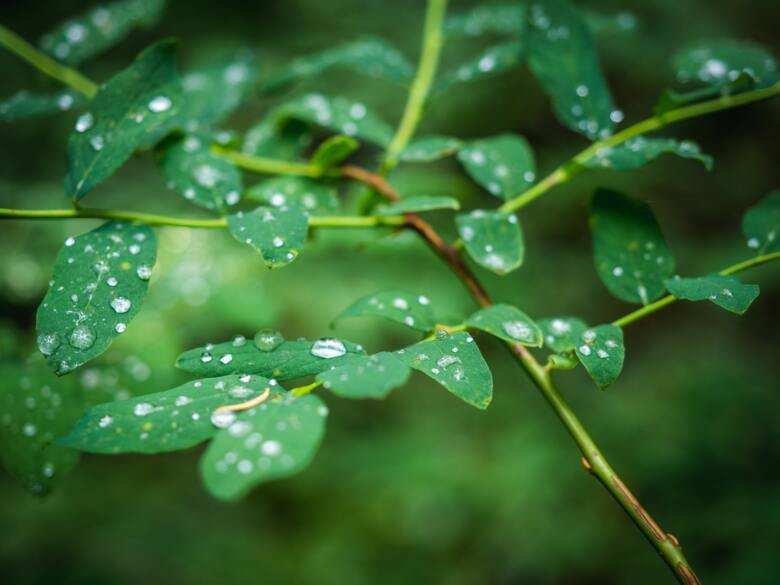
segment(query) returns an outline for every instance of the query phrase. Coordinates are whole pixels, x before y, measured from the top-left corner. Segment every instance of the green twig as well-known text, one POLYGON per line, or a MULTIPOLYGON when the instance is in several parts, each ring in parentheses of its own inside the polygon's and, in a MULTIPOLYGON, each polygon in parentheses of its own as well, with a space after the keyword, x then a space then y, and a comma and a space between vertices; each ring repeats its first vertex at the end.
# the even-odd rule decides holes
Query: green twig
POLYGON ((225 148, 218 145, 212 145, 211 149, 216 154, 231 161, 237 166, 254 172, 277 175, 286 175, 303 176, 316 178, 324 175, 323 169, 317 166, 306 163, 289 162, 282 160, 248 155, 235 150, 225 148))
POLYGON ((89 98, 94 97, 98 89, 98 85, 77 71, 58 62, 40 51, 8 28, 0 24, 0 44, 43 73, 70 87, 89 98))

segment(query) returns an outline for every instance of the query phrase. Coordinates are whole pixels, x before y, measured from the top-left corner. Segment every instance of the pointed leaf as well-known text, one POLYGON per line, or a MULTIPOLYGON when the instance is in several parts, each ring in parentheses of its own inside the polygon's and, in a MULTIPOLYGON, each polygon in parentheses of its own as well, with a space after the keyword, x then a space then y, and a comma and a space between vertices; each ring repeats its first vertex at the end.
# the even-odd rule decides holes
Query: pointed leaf
POLYGON ((758 285, 743 283, 734 276, 725 276, 717 274, 710 274, 705 276, 692 278, 684 278, 677 276, 666 281, 666 285, 670 293, 679 299, 694 301, 708 300, 720 307, 737 314, 743 314, 758 296, 759 292, 758 285))
POLYGON ((396 352, 397 356, 411 367, 429 376, 465 402, 480 409, 486 409, 492 398, 492 375, 471 335, 464 332, 457 332, 444 337, 421 342, 396 352))
POLYGON ((612 294, 625 301, 641 303, 645 305, 661 296, 665 290, 664 281, 673 275, 675 262, 652 212, 647 205, 616 192, 602 189, 597 191, 593 199, 591 211, 591 226, 594 248, 594 261, 599 277, 612 294))
POLYGON ((587 328, 587 324, 579 318, 573 317, 556 317, 554 318, 539 319, 538 324, 544 336, 544 345, 552 351, 558 353, 564 353, 573 351, 577 345, 581 335, 587 328))
POLYGON ((116 45, 128 35, 134 27, 149 28, 159 20, 165 5, 165 0, 121 0, 97 6, 81 14, 62 23, 41 38, 39 44, 44 51, 61 61, 72 65, 76 65, 116 45))
POLYGON ((470 176, 494 195, 507 199, 519 194, 533 183, 535 176, 535 165, 533 153, 526 140, 520 136, 506 134, 489 138, 466 142, 458 153, 458 158, 470 176))
POLYGON ((301 207, 312 215, 330 215, 339 211, 340 205, 335 187, 306 177, 290 176, 280 176, 260 182, 252 186, 245 194, 245 199, 255 201, 275 207, 280 207, 289 205, 301 207))
POLYGON ((347 136, 339 135, 329 138, 320 145, 312 156, 311 160, 311 164, 323 170, 328 169, 339 164, 358 149, 359 143, 354 139, 347 136))
POLYGON ((588 159, 584 164, 589 167, 611 168, 615 170, 626 170, 638 168, 654 160, 663 154, 668 153, 675 154, 681 157, 700 161, 707 170, 712 170, 713 160, 711 156, 702 154, 698 145, 690 140, 679 141, 667 138, 654 138, 636 137, 616 147, 600 149, 593 158, 588 159))
POLYGON ((405 384, 411 372, 410 368, 393 353, 383 352, 374 355, 349 358, 344 365, 324 371, 317 375, 317 380, 322 381, 325 388, 335 394, 344 398, 368 398, 381 399, 386 397, 391 390, 405 384))
POLYGON ((176 119, 181 102, 181 92, 174 62, 174 44, 170 41, 162 41, 142 51, 133 63, 102 86, 90 104, 90 110, 79 117, 67 145, 68 171, 65 180, 65 191, 75 199, 80 199, 90 190, 110 176, 127 160, 139 145, 153 143, 164 136, 170 130, 170 122, 176 119))
POLYGON ((512 40, 488 47, 475 56, 467 60, 452 71, 445 72, 436 84, 436 91, 441 92, 453 85, 458 83, 476 81, 503 73, 516 67, 521 63, 523 55, 523 44, 518 40, 512 40))
POLYGON ((599 64, 597 54, 588 25, 579 11, 565 0, 545 0, 531 5, 528 13, 527 46, 530 68, 552 100, 557 117, 564 125, 592 139, 609 135, 613 130, 615 121, 621 117, 615 110, 611 96, 599 64))
POLYGON ((482 330, 501 339, 514 343, 519 343, 523 345, 541 347, 542 343, 542 333, 538 325, 524 313, 512 305, 502 304, 496 304, 489 307, 483 308, 471 315, 465 322, 467 326, 482 330))
POLYGON ((260 207, 250 212, 239 212, 227 217, 228 227, 232 235, 239 241, 250 245, 260 253, 267 268, 275 268, 283 266, 293 261, 300 252, 305 242, 308 231, 308 216, 302 208, 297 206, 284 206, 277 208, 260 207))
POLYGON ((462 144, 461 140, 451 137, 434 135, 421 138, 412 141, 398 154, 399 160, 405 162, 430 162, 455 154, 462 144))
POLYGON ((192 381, 172 389, 125 400, 100 404, 89 409, 70 433, 58 440, 58 444, 83 451, 98 453, 157 453, 186 449, 207 440, 216 434, 220 427, 233 421, 237 417, 232 411, 214 415, 219 407, 246 402, 261 395, 266 388, 271 388, 276 385, 262 376, 235 375, 192 381))
POLYGON ((434 315, 428 297, 424 295, 417 295, 403 291, 393 289, 378 292, 360 299, 355 302, 338 316, 336 320, 351 317, 371 315, 385 318, 405 325, 411 328, 421 331, 430 331, 436 323, 434 315))
POLYGON ((524 253, 524 245, 522 233, 517 216, 513 214, 508 215, 498 211, 475 210, 468 214, 461 214, 456 217, 456 223, 459 235, 463 239, 466 250, 471 258, 480 265, 498 274, 505 274, 518 268, 522 264, 524 253))
POLYGON ((216 497, 225 500, 237 500, 258 484, 268 481, 288 477, 299 472, 308 465, 318 448, 324 433, 328 410, 317 396, 308 395, 297 398, 288 395, 283 397, 279 396, 245 412, 229 427, 220 431, 209 445, 200 462, 201 476, 208 491, 216 497))
POLYGON ((238 168, 230 161, 213 153, 207 140, 201 136, 190 134, 166 147, 160 162, 161 166, 169 187, 173 188, 185 198, 206 209, 220 211, 239 202, 243 188, 242 176, 238 168))
POLYGON ((266 344, 257 345, 238 336, 235 340, 193 349, 184 352, 177 360, 177 367, 199 376, 208 377, 239 373, 249 373, 284 380, 317 374, 333 367, 337 367, 351 357, 365 355, 363 347, 344 340, 329 338, 312 342, 304 339, 285 341, 279 339, 279 344, 270 348, 266 344))
POLYGON ((625 352, 622 329, 613 325, 607 324, 587 329, 581 334, 576 350, 577 356, 591 377, 602 390, 615 381, 622 370, 625 352))
POLYGON ((377 213, 381 215, 400 215, 408 213, 415 213, 434 210, 447 209, 458 210, 460 207, 459 201, 450 197, 432 196, 418 196, 416 197, 410 197, 388 205, 381 205, 377 207, 377 213))
POLYGON ((82 106, 86 101, 81 95, 71 90, 65 90, 52 94, 34 94, 26 90, 22 90, 0 103, 0 121, 13 121, 30 118, 66 111, 82 106))
POLYGON ((775 60, 767 50, 760 46, 750 42, 722 39, 695 45, 677 53, 673 59, 673 66, 678 80, 684 83, 689 82, 703 83, 708 85, 723 86, 727 85, 744 73, 752 78, 757 87, 766 87, 776 82, 780 77, 775 60))
POLYGON ((36 326, 39 348, 58 375, 65 374, 104 352, 117 335, 121 334, 141 308, 156 257, 156 244, 154 235, 148 226, 109 222, 100 227, 77 237, 67 239, 55 262, 54 273, 46 295, 37 311, 36 326))
POLYGON ((742 229, 747 241, 748 248, 756 250, 757 254, 766 254, 780 251, 780 190, 776 190, 767 195, 764 199, 752 207, 744 214, 742 222, 742 229))

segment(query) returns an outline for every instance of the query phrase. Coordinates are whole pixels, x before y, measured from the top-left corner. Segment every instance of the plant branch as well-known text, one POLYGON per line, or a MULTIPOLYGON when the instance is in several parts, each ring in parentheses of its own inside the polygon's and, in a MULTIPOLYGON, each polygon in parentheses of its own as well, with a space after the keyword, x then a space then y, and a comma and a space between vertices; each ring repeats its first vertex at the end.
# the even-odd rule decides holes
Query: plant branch
POLYGON ((426 101, 430 92, 436 73, 443 41, 442 25, 446 8, 447 0, 428 0, 422 42, 422 48, 416 75, 412 83, 404 111, 402 117, 395 134, 388 145, 383 169, 388 170, 397 164, 397 155, 411 140, 422 116, 426 101))
MULTIPOLYGON (((206 219, 192 219, 150 214, 131 211, 92 209, 85 208, 73 209, 33 210, 24 210, 0 208, 0 219, 85 219, 89 218, 96 219, 121 220, 159 226, 198 228, 227 228, 227 222, 225 218, 206 219)), ((367 228, 383 226, 402 226, 406 223, 406 219, 400 216, 318 216, 309 218, 309 226, 313 228, 367 228)))
POLYGON ((303 176, 315 178, 325 174, 322 168, 306 163, 289 162, 282 160, 255 156, 246 154, 214 144, 210 149, 216 154, 232 162, 239 167, 251 171, 265 174, 280 175, 288 175, 303 176))
POLYGON ((93 98, 98 89, 98 85, 77 71, 58 62, 36 48, 21 37, 0 23, 0 44, 43 73, 57 80, 89 98, 93 98))
POLYGON ((771 86, 734 95, 728 95, 666 112, 639 122, 605 139, 595 142, 555 170, 542 180, 521 194, 507 201, 499 209, 507 213, 519 210, 537 199, 556 186, 566 182, 579 172, 585 168, 584 164, 596 157, 599 151, 617 146, 632 138, 657 130, 676 122, 744 105, 773 97, 780 94, 780 81, 771 86))
MULTIPOLYGON (((621 317, 612 322, 613 326, 624 327, 652 314, 673 303, 679 299, 671 295, 667 295, 656 301, 621 317)), ((763 254, 736 264, 729 266, 718 273, 725 276, 737 273, 752 267, 761 265, 776 260, 780 260, 780 251, 767 254, 763 254)))

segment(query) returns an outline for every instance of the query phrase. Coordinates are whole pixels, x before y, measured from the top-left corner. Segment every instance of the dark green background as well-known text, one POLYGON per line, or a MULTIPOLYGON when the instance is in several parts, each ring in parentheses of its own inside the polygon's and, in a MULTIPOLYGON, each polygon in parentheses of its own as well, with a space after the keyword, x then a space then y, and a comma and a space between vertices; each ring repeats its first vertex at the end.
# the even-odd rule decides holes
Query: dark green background
MULTIPOLYGON (((5 583, 104 583, 497 584, 651 584, 672 582, 666 568, 616 505, 580 466, 574 445, 530 383, 498 342, 479 340, 495 376, 495 399, 487 412, 477 412, 420 376, 384 402, 350 402, 326 396, 332 413, 325 442, 313 465, 298 477, 258 488, 239 505, 225 505, 210 498, 200 485, 196 467, 199 450, 162 456, 87 457, 48 499, 34 499, 0 473, 0 579, 5 583)), ((609 458, 661 525, 678 537, 705 584, 774 584, 780 574, 780 439, 777 326, 780 283, 777 266, 765 266, 744 276, 762 287, 761 296, 743 319, 709 305, 681 303, 626 330, 627 365, 616 385, 600 393, 580 370, 560 376, 561 387, 609 458)), ((410 234, 376 240, 372 233, 318 233, 298 260, 283 270, 268 272, 255 254, 222 232, 159 229, 160 259, 144 311, 100 362, 127 369, 129 355, 148 363, 150 374, 131 383, 144 391, 157 391, 185 379, 171 367, 176 354, 186 348, 272 325, 290 337, 327 335, 330 320, 357 296, 388 286, 423 292, 454 319, 474 308, 456 279, 410 234)), ((518 305, 534 317, 573 313, 593 322, 609 321, 632 308, 609 297, 593 269, 586 215, 589 196, 597 185, 620 189, 652 203, 684 275, 702 274, 748 256, 739 228, 742 211, 780 184, 777 162, 778 104, 776 100, 679 124, 667 134, 696 140, 717 162, 711 174, 696 163, 669 156, 633 173, 588 172, 523 211, 528 260, 521 270, 501 279, 477 270, 498 299, 518 305)), ((158 28, 133 33, 125 43, 82 68, 93 79, 106 79, 146 44, 168 35, 179 38, 182 68, 239 45, 253 47, 264 70, 275 70, 291 57, 369 33, 385 36, 415 60, 424 5, 419 1, 291 0, 269 2, 173 2, 158 28)), ((637 31, 600 36, 599 46, 614 95, 630 123, 648 115, 660 91, 674 81, 668 63, 673 51, 693 41, 724 36, 753 39, 780 55, 776 34, 779 12, 776 0, 746 3, 663 0, 645 3, 583 2, 579 5, 610 14, 630 6, 639 19, 637 31)), ((525 134, 535 149, 542 174, 584 147, 584 140, 557 125, 537 85, 524 68, 488 82, 458 86, 432 102, 421 130, 469 138, 509 131, 525 134)), ((34 316, 61 240, 96 224, 80 222, 0 223, 0 314, 5 358, 32 353, 34 316)), ((0 207, 63 207, 64 144, 75 114, 1 127, 0 207)), ((85 204, 194 216, 200 213, 167 189, 149 154, 133 160, 85 199, 85 204)), ((400 168, 392 179, 404 194, 452 195, 469 207, 495 203, 468 180, 454 161, 400 168)), ((401 88, 336 71, 294 87, 295 93, 315 89, 363 100, 393 124, 398 119, 405 97, 401 88)), ((53 1, 3 3, 0 20, 31 40, 87 4, 53 1)), ((401 328, 368 319, 340 323, 335 333, 377 349, 398 347, 415 339, 401 328)), ((4 95, 46 85, 36 72, 0 51, 4 95)), ((228 127, 240 130, 260 119, 275 100, 259 97, 230 119, 228 127)), ((476 50, 478 42, 446 47, 445 64, 476 50)), ((434 217, 451 234, 451 216, 445 211, 434 217)), ((359 162, 375 164, 370 149, 359 162)), ((452 10, 477 3, 452 1, 452 10)))

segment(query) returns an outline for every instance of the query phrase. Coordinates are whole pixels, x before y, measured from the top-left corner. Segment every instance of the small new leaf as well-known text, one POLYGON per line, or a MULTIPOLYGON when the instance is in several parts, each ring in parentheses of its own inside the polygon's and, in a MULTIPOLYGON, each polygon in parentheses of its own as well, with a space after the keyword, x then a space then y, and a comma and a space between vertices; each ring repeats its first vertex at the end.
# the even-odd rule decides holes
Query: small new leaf
POLYGON ((104 352, 117 335, 121 334, 139 311, 143 301, 156 257, 156 244, 154 235, 148 226, 110 222, 85 234, 67 239, 55 262, 54 273, 46 295, 37 311, 36 326, 38 347, 58 375, 65 374, 104 352))
POLYGON ((459 139, 445 136, 427 136, 413 141, 402 150, 398 156, 400 161, 407 162, 431 162, 455 154, 463 144, 459 139))
POLYGON ((594 261, 599 277, 612 294, 625 301, 641 303, 645 305, 661 296, 665 288, 664 281, 673 275, 675 262, 652 212, 647 205, 616 192, 600 189, 595 194, 592 202, 590 219, 594 249, 594 261))
POLYGON ((455 199, 450 197, 434 196, 418 196, 406 198, 391 204, 378 206, 376 212, 381 215, 400 215, 408 213, 415 213, 428 211, 445 209, 458 210, 460 206, 459 202, 455 199))
POLYGON ((301 207, 294 205, 275 208, 260 207, 250 212, 239 212, 227 217, 229 232, 239 241, 247 244, 258 250, 267 268, 277 268, 290 263, 298 256, 305 242, 308 231, 308 215, 301 207))
POLYGON ((498 211, 475 210, 470 213, 456 216, 456 225, 460 236, 463 240, 466 250, 471 258, 480 265, 498 274, 505 274, 521 266, 524 254, 524 245, 522 233, 518 218, 513 214, 508 215, 498 211))
POLYGON ((712 169, 713 163, 712 157, 702 153, 699 146, 691 140, 680 141, 668 138, 652 138, 638 137, 629 140, 618 146, 599 150, 594 157, 587 160, 584 166, 599 168, 610 168, 616 170, 628 170, 638 168, 654 160, 663 154, 668 153, 675 154, 681 157, 697 160, 702 163, 708 171, 712 169))
POLYGON ((480 409, 486 409, 492 398, 492 375, 471 335, 465 332, 457 332, 443 337, 421 342, 396 352, 397 356, 411 367, 427 375, 465 402, 480 409))
POLYGON ((742 315, 759 295, 759 285, 745 284, 735 277, 716 274, 711 274, 700 277, 688 278, 676 277, 666 280, 665 284, 670 293, 679 299, 694 301, 708 300, 716 305, 734 313, 742 315))
POLYGON ((421 331, 428 331, 432 329, 436 322, 428 297, 424 295, 418 295, 398 290, 384 290, 368 296, 360 298, 338 316, 336 320, 351 317, 372 315, 382 317, 405 325, 413 329, 421 331))
POLYGON ((458 158, 470 176, 493 195, 507 199, 519 194, 532 184, 535 178, 535 165, 533 153, 527 141, 521 136, 505 134, 494 137, 466 142, 458 152, 458 158))
POLYGON ((348 136, 338 135, 329 138, 320 144, 310 160, 311 164, 323 170, 326 170, 341 163, 345 159, 355 152, 359 148, 359 143, 354 139, 348 136))
POLYGON ((755 250, 757 254, 766 254, 780 251, 780 189, 770 193, 761 201, 746 211, 742 220, 742 229, 747 241, 748 247, 755 250))
POLYGON ((501 339, 514 343, 520 343, 524 345, 540 347, 543 342, 541 329, 531 318, 515 307, 507 304, 497 304, 481 309, 470 316, 465 322, 467 326, 482 330, 501 339))
POLYGON ((410 368, 393 353, 383 352, 371 356, 351 357, 341 366, 324 371, 317 375, 317 380, 322 381, 325 388, 340 397, 358 399, 366 398, 381 399, 385 398, 391 390, 405 384, 411 372, 410 368))
POLYGON ((596 384, 603 389, 615 381, 622 370, 625 354, 622 329, 613 325, 607 324, 587 329, 581 333, 575 349, 578 358, 596 384))

